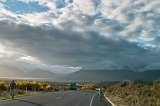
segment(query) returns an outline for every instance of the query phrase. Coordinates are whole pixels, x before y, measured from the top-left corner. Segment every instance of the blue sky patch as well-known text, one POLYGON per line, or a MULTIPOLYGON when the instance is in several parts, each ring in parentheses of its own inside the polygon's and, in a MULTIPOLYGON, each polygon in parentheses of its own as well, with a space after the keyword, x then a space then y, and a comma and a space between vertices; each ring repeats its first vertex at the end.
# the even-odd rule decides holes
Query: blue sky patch
POLYGON ((73 3, 73 0, 67 0, 69 1, 61 0, 57 0, 56 5, 58 6, 56 6, 58 9, 63 8, 68 4, 71 3, 73 3))
POLYGON ((65 7, 65 1, 64 0, 60 0, 56 2, 57 6, 56 7, 60 9, 61 8, 65 7))
POLYGON ((4 5, 6 5, 6 9, 7 9, 15 13, 22 14, 28 13, 39 12, 43 12, 49 10, 49 8, 39 5, 37 2, 33 2, 25 3, 20 1, 14 0, 6 0, 6 2, 4 2, 4 5))

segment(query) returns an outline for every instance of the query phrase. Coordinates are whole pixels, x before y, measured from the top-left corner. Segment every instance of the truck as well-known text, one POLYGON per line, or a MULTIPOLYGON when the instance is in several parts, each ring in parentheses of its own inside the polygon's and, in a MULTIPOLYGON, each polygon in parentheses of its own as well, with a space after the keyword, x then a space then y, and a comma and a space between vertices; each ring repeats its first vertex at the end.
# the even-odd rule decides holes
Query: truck
POLYGON ((77 86, 76 82, 71 82, 70 85, 70 90, 77 90, 77 86))

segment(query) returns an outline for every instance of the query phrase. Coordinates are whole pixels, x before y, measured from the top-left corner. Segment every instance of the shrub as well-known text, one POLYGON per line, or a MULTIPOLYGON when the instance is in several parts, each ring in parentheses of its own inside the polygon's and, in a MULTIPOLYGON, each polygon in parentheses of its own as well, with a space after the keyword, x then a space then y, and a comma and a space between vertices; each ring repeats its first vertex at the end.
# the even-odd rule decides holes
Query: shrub
POLYGON ((135 83, 129 86, 128 85, 127 87, 128 83, 121 82, 121 83, 117 85, 113 85, 109 87, 106 88, 106 94, 110 97, 112 97, 112 101, 115 101, 115 103, 130 106, 160 106, 160 80, 156 80, 158 81, 154 81, 152 84, 148 83, 144 83, 140 82, 141 83, 135 83))
POLYGON ((20 95, 26 94, 25 93, 25 91, 23 90, 17 90, 16 93, 20 95))
POLYGON ((8 87, 6 83, 2 81, 0 83, 0 89, 3 90, 7 90, 8 87))
POLYGON ((96 87, 92 85, 86 85, 80 88, 83 90, 96 90, 96 87))

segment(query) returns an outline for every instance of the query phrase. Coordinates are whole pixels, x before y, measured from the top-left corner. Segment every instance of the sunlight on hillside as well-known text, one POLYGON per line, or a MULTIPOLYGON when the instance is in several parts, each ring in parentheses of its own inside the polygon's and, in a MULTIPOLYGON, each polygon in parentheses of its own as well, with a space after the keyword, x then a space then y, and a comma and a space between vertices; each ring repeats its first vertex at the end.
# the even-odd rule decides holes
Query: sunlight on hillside
POLYGON ((107 87, 106 90, 106 95, 118 106, 149 106, 160 106, 160 80, 157 80, 152 83, 142 82, 136 82, 133 84, 132 84, 125 82, 115 85, 107 87))

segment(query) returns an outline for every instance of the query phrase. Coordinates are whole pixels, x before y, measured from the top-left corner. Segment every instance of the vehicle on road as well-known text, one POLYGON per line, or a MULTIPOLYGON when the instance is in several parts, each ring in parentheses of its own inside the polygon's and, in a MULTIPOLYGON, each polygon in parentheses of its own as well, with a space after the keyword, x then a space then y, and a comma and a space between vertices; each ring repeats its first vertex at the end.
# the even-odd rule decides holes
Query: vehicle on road
POLYGON ((76 82, 71 82, 70 85, 70 90, 77 90, 77 86, 76 82))

